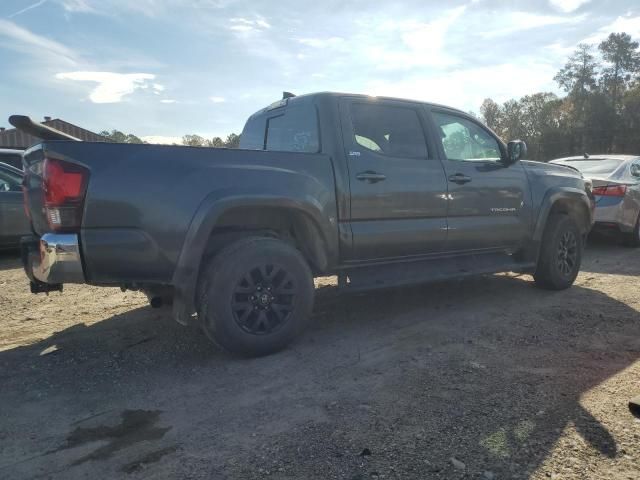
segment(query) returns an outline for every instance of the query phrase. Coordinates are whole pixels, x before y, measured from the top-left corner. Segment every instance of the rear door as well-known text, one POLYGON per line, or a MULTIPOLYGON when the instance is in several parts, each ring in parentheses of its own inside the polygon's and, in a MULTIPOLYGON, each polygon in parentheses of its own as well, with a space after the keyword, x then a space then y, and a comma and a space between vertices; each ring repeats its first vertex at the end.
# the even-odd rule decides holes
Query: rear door
POLYGON ((0 169, 0 245, 5 246, 17 246, 20 237, 29 233, 29 224, 23 208, 23 200, 20 175, 8 171, 4 169, 0 169))
POLYGON ((369 260, 439 253, 444 249, 446 238, 447 185, 442 166, 432 148, 428 147, 424 131, 424 113, 420 107, 414 104, 384 100, 370 100, 359 98, 343 98, 340 103, 345 154, 347 159, 351 195, 350 222, 354 244, 348 259, 355 260, 369 260))
POLYGON ((448 229, 447 250, 454 252, 503 249, 515 250, 524 244, 531 231, 530 191, 524 167, 518 162, 508 166, 501 159, 506 157, 505 147, 491 132, 478 122, 465 115, 450 110, 435 108, 430 109, 436 138, 439 139, 438 146, 448 182, 448 229))

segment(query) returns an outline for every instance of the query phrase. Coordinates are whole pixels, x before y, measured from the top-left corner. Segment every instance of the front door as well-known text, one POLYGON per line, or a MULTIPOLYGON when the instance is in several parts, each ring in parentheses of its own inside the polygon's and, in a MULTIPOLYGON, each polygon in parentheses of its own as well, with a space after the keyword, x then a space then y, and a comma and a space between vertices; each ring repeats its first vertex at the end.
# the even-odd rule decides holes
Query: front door
POLYGON ((488 129, 469 117, 448 110, 432 109, 431 114, 436 136, 440 138, 439 148, 448 182, 448 228, 447 251, 475 251, 500 249, 514 251, 523 245, 530 234, 531 217, 528 181, 524 167, 519 163, 508 165, 502 160, 507 155, 504 146, 488 129))
POLYGON ((340 105, 345 151, 348 164, 351 198, 350 224, 353 237, 353 245, 349 260, 372 260, 438 253, 444 249, 446 240, 447 184, 442 165, 433 149, 428 148, 424 132, 425 119, 423 111, 417 106, 402 102, 344 98, 340 105))

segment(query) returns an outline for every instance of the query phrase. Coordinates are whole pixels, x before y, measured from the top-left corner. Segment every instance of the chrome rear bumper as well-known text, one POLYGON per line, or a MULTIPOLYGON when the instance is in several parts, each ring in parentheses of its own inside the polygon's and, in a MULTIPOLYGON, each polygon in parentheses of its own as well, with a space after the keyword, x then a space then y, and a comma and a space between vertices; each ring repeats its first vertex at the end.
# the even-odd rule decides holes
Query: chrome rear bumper
POLYGON ((84 283, 85 279, 83 271, 78 238, 78 234, 45 234, 39 240, 35 237, 27 237, 22 239, 22 258, 25 271, 32 282, 56 285, 67 283, 84 283))

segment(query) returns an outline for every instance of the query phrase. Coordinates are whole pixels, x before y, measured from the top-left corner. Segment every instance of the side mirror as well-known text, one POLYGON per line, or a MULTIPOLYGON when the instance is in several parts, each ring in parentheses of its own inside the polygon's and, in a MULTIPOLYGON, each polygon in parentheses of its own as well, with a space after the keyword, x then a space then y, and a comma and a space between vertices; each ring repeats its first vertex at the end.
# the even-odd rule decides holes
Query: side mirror
POLYGON ((507 157, 508 164, 513 164, 522 159, 527 155, 527 147, 525 142, 520 140, 509 141, 507 148, 507 157))

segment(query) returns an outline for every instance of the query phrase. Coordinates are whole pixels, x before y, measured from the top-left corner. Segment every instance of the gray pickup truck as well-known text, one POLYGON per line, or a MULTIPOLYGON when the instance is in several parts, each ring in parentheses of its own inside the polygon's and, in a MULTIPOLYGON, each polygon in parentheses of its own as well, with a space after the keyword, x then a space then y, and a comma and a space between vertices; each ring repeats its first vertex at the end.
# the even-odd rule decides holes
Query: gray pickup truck
POLYGON ((24 153, 25 195, 34 236, 23 239, 23 260, 33 293, 61 290, 64 283, 83 283, 143 290, 154 306, 171 303, 176 320, 184 324, 197 322, 213 341, 227 350, 242 355, 265 355, 285 347, 308 324, 313 305, 315 276, 337 275, 339 287, 349 290, 381 288, 476 274, 510 271, 533 273, 536 283, 551 290, 570 287, 579 271, 584 239, 593 223, 593 202, 587 182, 572 168, 520 160, 527 148, 521 141, 505 143, 469 114, 443 106, 405 100, 332 93, 322 93, 284 98, 250 116, 242 132, 240 150, 46 140, 24 153))

